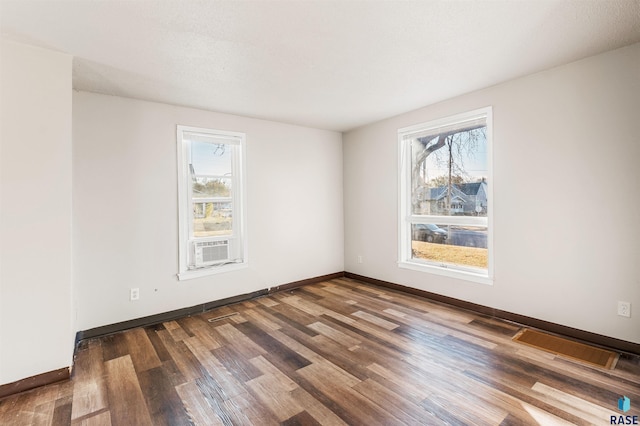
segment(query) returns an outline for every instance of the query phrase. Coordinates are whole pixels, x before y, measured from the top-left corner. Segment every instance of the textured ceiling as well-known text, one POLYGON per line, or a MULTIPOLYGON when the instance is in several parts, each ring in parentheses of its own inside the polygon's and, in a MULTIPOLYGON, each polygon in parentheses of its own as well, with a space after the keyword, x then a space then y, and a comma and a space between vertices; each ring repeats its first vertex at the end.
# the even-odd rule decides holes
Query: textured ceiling
POLYGON ((73 84, 76 89, 199 108, 340 131, 353 128, 464 93, 640 41, 640 0, 586 0, 456 1, 434 0, 414 1, 243 1, 149 0, 127 1, 84 0, 64 1, 0 0, 0 31, 5 38, 73 54, 73 84))

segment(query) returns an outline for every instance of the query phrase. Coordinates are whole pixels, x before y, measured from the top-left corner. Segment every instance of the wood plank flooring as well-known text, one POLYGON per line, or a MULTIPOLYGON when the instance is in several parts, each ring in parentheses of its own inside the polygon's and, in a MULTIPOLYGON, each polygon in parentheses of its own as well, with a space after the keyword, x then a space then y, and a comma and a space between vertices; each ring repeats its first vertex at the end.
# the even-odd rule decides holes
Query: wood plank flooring
POLYGON ((338 279, 256 299, 158 325, 82 341, 78 349, 72 379, 0 400, 0 425, 385 425, 517 425, 610 424, 610 416, 640 415, 640 358, 622 355, 615 369, 606 370, 579 364, 511 341, 519 326, 348 279, 338 279), (616 408, 620 394, 631 398, 631 410, 623 414, 616 408))

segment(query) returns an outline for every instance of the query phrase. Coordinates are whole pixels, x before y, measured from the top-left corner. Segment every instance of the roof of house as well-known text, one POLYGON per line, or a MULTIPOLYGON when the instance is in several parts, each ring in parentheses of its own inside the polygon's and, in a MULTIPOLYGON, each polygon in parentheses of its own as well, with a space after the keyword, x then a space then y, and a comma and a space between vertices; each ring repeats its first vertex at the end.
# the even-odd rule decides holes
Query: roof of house
POLYGON ((455 185, 460 190, 467 195, 477 195, 480 187, 484 182, 475 182, 471 183, 467 183, 455 185))
MULTIPOLYGON (((456 184, 452 185, 452 195, 457 196, 461 198, 466 200, 466 196, 472 196, 477 195, 480 189, 481 185, 486 184, 483 180, 482 182, 474 182, 470 183, 456 184)), ((439 200, 445 198, 447 194, 447 186, 440 186, 433 188, 429 188, 429 200, 439 200)))

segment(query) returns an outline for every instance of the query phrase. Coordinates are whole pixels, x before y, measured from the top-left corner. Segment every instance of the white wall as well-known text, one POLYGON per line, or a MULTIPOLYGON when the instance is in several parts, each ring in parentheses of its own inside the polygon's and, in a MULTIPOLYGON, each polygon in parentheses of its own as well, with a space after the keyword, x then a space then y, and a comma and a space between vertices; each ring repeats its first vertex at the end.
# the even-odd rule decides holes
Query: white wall
POLYGON ((83 330, 217 300, 303 279, 343 271, 342 138, 338 133, 186 108, 76 91, 73 96, 73 243, 73 270, 79 310, 78 329, 83 330), (246 146, 248 205, 249 269, 185 281, 177 281, 178 260, 176 124, 243 132, 247 134, 246 146), (140 301, 129 302, 130 287, 140 287, 140 301))
POLYGON ((640 44, 631 46, 469 94, 351 131, 344 136, 345 246, 345 267, 347 271, 633 342, 640 343, 640 61, 640 44), (494 227, 495 283, 490 286, 397 268, 397 129, 489 105, 493 105, 494 145, 494 227), (616 316, 618 300, 632 302, 632 319, 616 316), (358 255, 365 257, 362 265, 355 262, 358 255))
POLYGON ((71 131, 71 56, 2 40, 0 50, 1 74, 0 153, 0 384, 10 383, 23 378, 71 366, 75 331, 72 324, 71 277, 71 131))

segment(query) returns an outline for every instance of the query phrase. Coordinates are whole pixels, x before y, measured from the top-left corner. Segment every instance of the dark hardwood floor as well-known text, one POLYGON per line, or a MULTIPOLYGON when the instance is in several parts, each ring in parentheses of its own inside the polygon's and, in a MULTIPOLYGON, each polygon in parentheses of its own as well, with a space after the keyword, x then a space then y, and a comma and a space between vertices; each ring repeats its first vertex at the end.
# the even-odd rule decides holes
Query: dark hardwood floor
POLYGON ((610 424, 610 417, 640 415, 640 358, 623 355, 614 370, 603 370, 563 359, 511 341, 519 326, 431 302, 417 297, 346 279, 337 279, 225 307, 175 321, 83 341, 78 348, 72 379, 0 400, 0 424, 5 425, 286 425, 385 425, 406 424, 497 425, 610 424), (620 394, 631 398, 631 410, 623 413, 616 408, 620 394))

